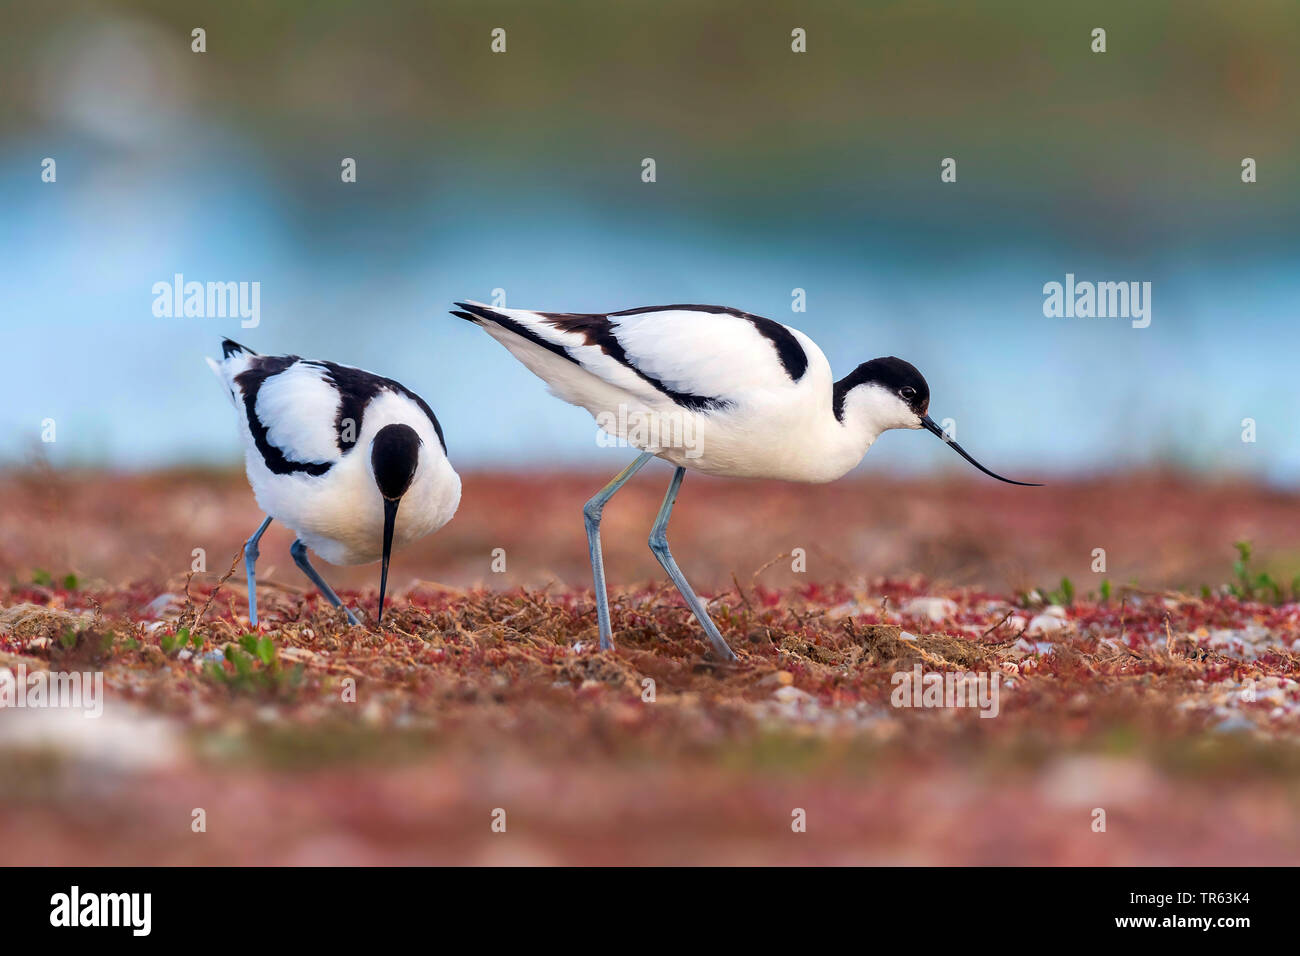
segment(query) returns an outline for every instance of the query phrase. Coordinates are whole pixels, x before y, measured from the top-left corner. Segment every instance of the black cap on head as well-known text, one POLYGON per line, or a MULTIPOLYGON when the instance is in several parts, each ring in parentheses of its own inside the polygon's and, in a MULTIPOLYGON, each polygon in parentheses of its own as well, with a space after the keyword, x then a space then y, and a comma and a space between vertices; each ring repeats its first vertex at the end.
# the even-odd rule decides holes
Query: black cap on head
POLYGON ((403 424, 390 424, 379 430, 372 442, 371 459, 375 481, 383 497, 384 515, 381 579, 378 620, 382 623, 387 578, 397 513, 401 497, 410 486, 418 465, 421 440, 413 428, 403 424))
POLYGON ((372 442, 371 451, 372 466, 376 482, 382 495, 389 499, 400 498, 408 488, 417 468, 419 452, 422 442, 414 429, 404 424, 391 424, 379 430, 372 442))
POLYGON ((834 412, 838 420, 843 421, 844 404, 848 392, 858 385, 877 385, 898 396, 919 416, 925 415, 928 410, 930 395, 928 384, 919 371, 907 361, 892 356, 873 359, 861 364, 845 378, 834 384, 834 412))

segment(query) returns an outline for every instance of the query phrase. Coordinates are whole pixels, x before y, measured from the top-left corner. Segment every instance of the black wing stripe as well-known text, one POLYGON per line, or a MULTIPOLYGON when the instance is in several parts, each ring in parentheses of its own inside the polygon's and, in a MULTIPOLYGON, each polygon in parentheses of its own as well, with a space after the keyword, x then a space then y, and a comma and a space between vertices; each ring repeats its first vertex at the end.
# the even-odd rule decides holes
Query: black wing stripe
POLYGON ((235 377, 235 381, 240 387, 249 428, 256 447, 267 467, 272 473, 281 475, 299 473, 304 473, 314 476, 324 475, 332 467, 332 463, 300 462, 287 458, 282 450, 270 442, 267 427, 256 414, 256 402, 261 387, 266 380, 285 371, 300 360, 297 356, 270 356, 255 358, 249 368, 235 377))
MULTIPOLYGON (((537 313, 559 330, 583 335, 586 344, 598 346, 602 351, 679 405, 698 411, 726 409, 734 404, 728 399, 678 391, 638 367, 627 357, 625 349, 617 339, 611 318, 669 311, 697 311, 712 314, 727 314, 749 321, 759 333, 771 342, 785 372, 797 383, 806 372, 809 364, 806 352, 791 331, 783 325, 768 318, 724 306, 692 304, 675 304, 638 308, 609 313, 537 313)), ((484 320, 493 322, 529 341, 577 364, 581 364, 564 346, 548 341, 514 320, 488 307, 462 302, 455 302, 462 311, 452 311, 453 315, 471 321, 484 320)))
POLYGON ((469 303, 456 302, 455 304, 473 315, 457 312, 451 313, 474 322, 476 318, 492 322, 525 339, 577 365, 582 365, 564 346, 546 340, 525 326, 502 314, 488 307, 469 303))
MULTIPOLYGON (((597 345, 605 353, 676 403, 694 410, 709 410, 729 407, 731 403, 726 400, 676 391, 660 380, 648 374, 629 361, 623 348, 614 336, 607 316, 602 314, 539 313, 560 331, 582 333, 588 345, 597 345)), ((523 338, 581 367, 581 362, 571 354, 565 346, 547 340, 520 323, 488 307, 458 302, 454 303, 473 315, 452 311, 453 315, 473 321, 479 319, 492 322, 523 338)))
POLYGON ((444 434, 433 411, 422 398, 396 381, 328 361, 305 361, 295 356, 258 357, 248 369, 234 378, 240 387, 247 419, 254 442, 269 470, 275 474, 303 473, 318 477, 329 471, 334 462, 302 462, 291 459, 269 440, 269 430, 256 414, 256 404, 260 388, 268 379, 285 371, 297 362, 324 370, 326 380, 339 394, 339 405, 334 424, 336 445, 344 456, 353 449, 362 430, 364 411, 371 400, 382 390, 390 390, 413 401, 428 418, 436 433, 445 455, 447 451, 444 434))
POLYGON ((599 314, 540 313, 550 324, 562 331, 582 335, 587 345, 597 346, 607 355, 631 371, 648 384, 668 397, 678 405, 698 411, 720 410, 730 407, 733 403, 726 399, 678 391, 635 365, 627 356, 624 348, 617 338, 609 315, 599 314))
POLYGON ((343 455, 352 450, 362 430, 362 422, 365 409, 380 391, 388 390, 404 396, 414 402, 428 418, 433 427, 445 454, 447 450, 443 431, 433 411, 421 397, 396 381, 363 370, 325 361, 309 361, 304 363, 325 370, 327 380, 339 392, 340 401, 335 423, 337 445, 343 455), (346 428, 349 420, 353 423, 351 429, 346 428))
POLYGON ((740 310, 723 306, 695 304, 674 304, 626 310, 609 314, 613 316, 634 315, 665 311, 697 311, 713 314, 725 314, 748 320, 758 332, 771 342, 784 369, 794 382, 798 382, 807 370, 809 362, 805 351, 791 331, 782 324, 770 319, 740 310))

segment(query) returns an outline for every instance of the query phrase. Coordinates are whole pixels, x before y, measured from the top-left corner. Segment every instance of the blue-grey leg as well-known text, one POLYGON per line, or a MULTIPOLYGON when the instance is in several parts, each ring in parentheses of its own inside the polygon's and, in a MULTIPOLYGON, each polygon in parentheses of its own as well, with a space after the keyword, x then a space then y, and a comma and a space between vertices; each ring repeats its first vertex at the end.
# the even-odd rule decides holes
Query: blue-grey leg
POLYGON ((259 553, 258 543, 261 537, 273 519, 268 515, 256 531, 246 542, 244 548, 250 624, 255 627, 258 625, 255 566, 259 553))
MULTIPOLYGON (((301 539, 296 539, 290 550, 295 562, 303 572, 318 588, 326 599, 335 607, 343 607, 342 602, 311 564, 307 555, 307 549, 301 539)), ((344 607, 345 611, 350 624, 355 626, 361 623, 351 609, 344 607)))
POLYGON ((703 604, 690 586, 671 554, 666 535, 666 528, 685 473, 685 468, 677 467, 651 532, 649 540, 649 546, 685 600, 708 637, 714 649, 724 660, 733 661, 737 659, 708 615, 703 604))
POLYGON ((604 505, 653 455, 645 451, 586 503, 583 510, 596 596, 600 646, 602 650, 612 649, 611 628, 599 527, 604 505))

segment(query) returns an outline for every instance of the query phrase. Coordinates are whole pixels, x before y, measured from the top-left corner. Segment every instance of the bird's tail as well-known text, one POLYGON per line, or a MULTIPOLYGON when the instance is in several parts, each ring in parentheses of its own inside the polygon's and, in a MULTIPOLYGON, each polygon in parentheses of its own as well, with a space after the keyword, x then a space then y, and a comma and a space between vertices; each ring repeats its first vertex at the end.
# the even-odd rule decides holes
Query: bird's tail
POLYGON ((559 317, 548 314, 519 309, 496 308, 472 301, 454 303, 464 311, 452 310, 453 314, 486 329, 489 333, 513 351, 510 340, 522 340, 544 349, 576 364, 578 360, 568 351, 571 347, 589 343, 585 335, 575 330, 558 327, 552 320, 559 317), (502 330, 509 335, 499 334, 502 330))
POLYGON ((257 353, 227 338, 222 341, 223 356, 221 360, 205 357, 206 362, 216 376, 226 384, 228 388, 232 385, 233 379, 246 369, 257 353))
POLYGON ((232 354, 239 353, 244 353, 251 356, 258 354, 250 349, 228 338, 224 338, 222 344, 223 358, 229 358, 232 354))
POLYGON ((470 300, 465 302, 458 301, 454 303, 461 310, 451 310, 451 314, 476 324, 480 324, 484 321, 496 322, 500 314, 491 307, 481 303, 470 300))

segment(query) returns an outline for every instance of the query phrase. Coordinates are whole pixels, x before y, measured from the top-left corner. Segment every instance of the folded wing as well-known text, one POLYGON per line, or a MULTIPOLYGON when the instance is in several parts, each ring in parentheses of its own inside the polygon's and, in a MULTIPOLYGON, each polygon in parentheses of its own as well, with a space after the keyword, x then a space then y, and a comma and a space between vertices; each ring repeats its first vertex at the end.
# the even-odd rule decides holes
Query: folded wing
POLYGON ((772 320, 724 307, 695 305, 670 305, 603 314, 554 313, 498 308, 471 302, 456 304, 466 311, 453 313, 549 350, 601 379, 650 403, 665 399, 696 411, 726 409, 752 389, 769 390, 798 383, 807 369, 809 360, 796 332, 772 320))

